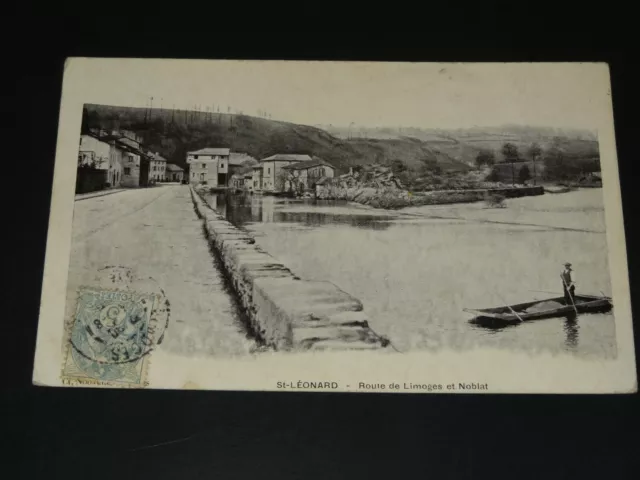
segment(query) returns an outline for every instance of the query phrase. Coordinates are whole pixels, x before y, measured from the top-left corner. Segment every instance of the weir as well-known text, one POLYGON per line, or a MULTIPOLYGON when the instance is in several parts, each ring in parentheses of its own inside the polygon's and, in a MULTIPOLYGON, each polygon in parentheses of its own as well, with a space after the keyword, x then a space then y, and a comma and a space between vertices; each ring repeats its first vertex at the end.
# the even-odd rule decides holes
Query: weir
POLYGON ((217 256, 257 337, 268 346, 278 350, 368 350, 385 348, 390 344, 389 340, 376 334, 369 326, 369 320, 360 301, 329 282, 302 280, 285 266, 258 246, 251 234, 236 227, 208 206, 194 187, 190 186, 192 198, 197 212, 203 222, 208 241, 217 256))

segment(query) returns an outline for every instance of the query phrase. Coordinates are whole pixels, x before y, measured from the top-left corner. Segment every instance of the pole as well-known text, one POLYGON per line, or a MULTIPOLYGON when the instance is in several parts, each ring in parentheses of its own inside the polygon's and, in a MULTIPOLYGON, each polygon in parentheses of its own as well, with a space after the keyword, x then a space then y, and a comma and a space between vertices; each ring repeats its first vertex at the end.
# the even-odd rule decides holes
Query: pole
POLYGON ((573 297, 570 291, 569 292, 569 288, 561 274, 561 278, 563 282, 563 284, 568 293, 572 303, 573 307, 575 311, 576 315, 578 315, 578 312, 574 302, 573 297))
POLYGON ((496 293, 503 303, 505 303, 511 311, 520 321, 521 322, 523 322, 523 320, 518 314, 511 306, 507 304, 505 300, 496 292, 496 293))

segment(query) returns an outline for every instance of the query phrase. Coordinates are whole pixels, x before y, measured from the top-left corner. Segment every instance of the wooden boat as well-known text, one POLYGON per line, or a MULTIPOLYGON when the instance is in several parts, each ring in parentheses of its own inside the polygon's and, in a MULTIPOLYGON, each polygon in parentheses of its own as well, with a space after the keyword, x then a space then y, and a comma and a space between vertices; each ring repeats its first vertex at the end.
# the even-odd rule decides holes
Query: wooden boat
POLYGON ((493 308, 475 309, 464 308, 464 311, 476 315, 476 318, 485 318, 498 320, 507 323, 519 323, 523 321, 535 320, 547 318, 560 317, 575 315, 576 309, 578 313, 604 313, 610 311, 613 306, 610 298, 602 296, 601 297, 586 295, 575 295, 575 309, 572 303, 567 304, 564 297, 558 297, 507 306, 502 306, 493 308))

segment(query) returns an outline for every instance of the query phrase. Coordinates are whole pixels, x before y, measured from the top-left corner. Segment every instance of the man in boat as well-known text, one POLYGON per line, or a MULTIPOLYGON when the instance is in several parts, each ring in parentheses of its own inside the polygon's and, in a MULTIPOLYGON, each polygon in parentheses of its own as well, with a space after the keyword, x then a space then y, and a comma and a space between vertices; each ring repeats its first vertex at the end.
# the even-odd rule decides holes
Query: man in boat
POLYGON ((571 263, 564 263, 564 269, 561 273, 561 277, 563 284, 563 288, 565 300, 567 305, 571 305, 575 304, 575 275, 572 269, 571 263))

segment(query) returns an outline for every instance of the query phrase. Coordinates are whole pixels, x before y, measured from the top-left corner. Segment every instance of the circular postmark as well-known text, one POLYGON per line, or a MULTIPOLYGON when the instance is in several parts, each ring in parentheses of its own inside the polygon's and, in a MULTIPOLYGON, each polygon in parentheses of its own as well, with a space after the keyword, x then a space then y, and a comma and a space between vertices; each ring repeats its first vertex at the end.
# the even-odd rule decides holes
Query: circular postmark
POLYGON ((85 288, 80 291, 76 314, 70 332, 70 342, 73 359, 77 367, 92 377, 107 380, 135 377, 142 360, 161 344, 169 320, 170 304, 163 292, 151 294, 133 292, 129 290, 110 290, 85 288))

